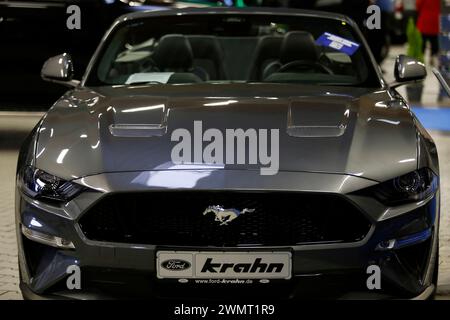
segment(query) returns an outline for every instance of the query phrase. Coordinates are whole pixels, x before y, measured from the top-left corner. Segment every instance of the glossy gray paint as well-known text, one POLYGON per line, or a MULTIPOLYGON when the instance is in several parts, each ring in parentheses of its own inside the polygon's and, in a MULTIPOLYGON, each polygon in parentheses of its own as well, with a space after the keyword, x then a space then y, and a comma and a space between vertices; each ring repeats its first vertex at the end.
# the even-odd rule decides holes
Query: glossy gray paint
POLYGON ((70 87, 77 87, 81 81, 71 79, 73 78, 74 71, 72 59, 70 55, 65 53, 50 58, 45 62, 41 70, 41 75, 42 79, 47 81, 61 84, 70 87))
POLYGON ((424 80, 427 74, 425 64, 411 57, 403 55, 399 55, 396 59, 395 65, 395 69, 394 73, 395 77, 398 82, 404 82, 418 80, 424 80))
POLYGON ((66 54, 61 54, 56 56, 49 58, 44 64, 41 71, 41 75, 44 80, 53 80, 68 81, 72 80, 73 74, 73 64, 70 55, 66 54))
MULTIPOLYGON (((417 168, 417 135, 414 118, 403 100, 387 87, 378 68, 374 68, 380 81, 380 88, 376 89, 270 84, 207 84, 148 86, 84 87, 84 83, 109 34, 121 24, 136 19, 175 15, 189 15, 225 13, 240 14, 274 14, 272 9, 207 8, 134 13, 118 18, 106 34, 93 57, 80 86, 57 101, 43 120, 36 152, 36 166, 63 178, 72 179, 106 172, 164 170, 171 168, 170 151, 175 144, 170 141, 171 132, 177 128, 192 129, 194 120, 203 120, 204 130, 210 127, 220 129, 231 128, 280 129, 280 170, 288 172, 294 171, 319 172, 354 175, 377 181, 383 181, 395 176, 412 171, 417 168), (227 106, 204 106, 213 102, 223 102, 228 100, 237 101, 227 106), (317 127, 306 135, 302 133, 302 127, 317 127), (151 105, 157 108, 147 110, 151 105)), ((277 10, 277 14, 293 16, 317 16, 346 21, 360 33, 353 21, 344 16, 311 11, 277 10)), ((255 166, 225 166, 225 169, 252 170, 255 166)), ((370 52, 364 40, 363 45, 370 52)), ((370 59, 375 63, 371 54, 370 59)))
MULTIPOLYGON (((217 128, 224 132, 226 128, 280 129, 280 171, 291 172, 319 172, 354 175, 378 181, 382 181, 417 169, 417 131, 415 120, 407 106, 386 90, 372 90, 358 88, 265 84, 202 84, 198 85, 164 85, 106 88, 82 88, 69 92, 52 107, 43 119, 36 151, 36 167, 66 179, 72 179, 107 172, 167 170, 173 167, 170 156, 172 148, 176 143, 170 140, 171 132, 177 128, 193 129, 193 120, 202 120, 204 129, 217 128), (113 125, 161 126, 166 128, 167 133, 149 137, 117 136, 110 131, 113 125), (288 127, 293 124, 297 126, 344 126, 342 134, 334 135, 318 131, 316 136, 294 136, 288 132, 288 127), (222 106, 204 106, 216 102, 226 102, 230 100, 237 102, 222 106)), ((226 165, 224 169, 251 170, 256 166, 244 165, 226 165)))

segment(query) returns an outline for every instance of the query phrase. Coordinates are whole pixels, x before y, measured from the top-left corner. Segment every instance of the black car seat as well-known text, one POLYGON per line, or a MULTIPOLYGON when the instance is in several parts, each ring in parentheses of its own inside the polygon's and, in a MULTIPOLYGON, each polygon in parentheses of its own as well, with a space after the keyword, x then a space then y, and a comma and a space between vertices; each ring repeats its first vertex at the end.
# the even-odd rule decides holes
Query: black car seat
POLYGON ((161 37, 150 59, 151 65, 146 71, 155 72, 173 72, 174 74, 170 76, 168 83, 198 83, 203 81, 203 78, 196 73, 193 64, 193 55, 191 45, 185 36, 180 34, 171 34, 161 37))
POLYGON ((197 73, 201 78, 203 72, 205 81, 210 80, 226 80, 227 78, 223 62, 224 60, 223 55, 223 51, 216 37, 212 36, 198 35, 193 35, 187 37, 192 49, 193 55, 193 64, 195 73, 197 73))
POLYGON ((159 42, 152 55, 152 59, 157 71, 164 72, 193 72, 193 54, 191 46, 189 42, 184 35, 178 34, 169 34, 161 37, 159 42))
POLYGON ((265 78, 264 73, 265 68, 274 62, 278 61, 282 42, 283 42, 283 36, 262 36, 259 40, 255 49, 254 59, 252 66, 250 70, 249 80, 256 81, 261 80, 265 78))
POLYGON ((286 33, 281 44, 281 48, 279 52, 279 58, 278 60, 268 64, 262 71, 262 79, 266 78, 271 74, 277 72, 294 72, 302 69, 302 72, 314 70, 330 74, 334 73, 327 67, 319 62, 321 54, 315 43, 313 36, 309 32, 301 31, 292 31, 287 33, 286 33))

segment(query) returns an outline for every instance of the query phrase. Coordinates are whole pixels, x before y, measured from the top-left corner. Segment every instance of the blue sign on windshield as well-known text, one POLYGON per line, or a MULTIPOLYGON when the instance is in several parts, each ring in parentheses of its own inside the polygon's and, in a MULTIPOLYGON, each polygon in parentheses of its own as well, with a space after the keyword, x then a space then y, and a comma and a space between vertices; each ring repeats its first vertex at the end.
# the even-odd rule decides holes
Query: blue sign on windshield
POLYGON ((319 37, 316 41, 317 46, 318 45, 325 46, 339 51, 344 53, 350 56, 354 54, 357 50, 359 48, 360 44, 353 42, 349 40, 327 32, 324 33, 324 34, 319 37))

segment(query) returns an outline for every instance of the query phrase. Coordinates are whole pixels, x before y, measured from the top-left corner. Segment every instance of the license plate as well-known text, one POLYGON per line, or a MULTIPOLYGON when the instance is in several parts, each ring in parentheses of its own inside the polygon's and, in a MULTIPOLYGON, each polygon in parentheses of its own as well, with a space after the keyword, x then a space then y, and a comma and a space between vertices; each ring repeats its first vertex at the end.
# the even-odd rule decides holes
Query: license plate
POLYGON ((157 277, 161 279, 247 279, 290 279, 292 272, 292 260, 290 252, 204 252, 170 251, 158 251, 156 261, 157 277))

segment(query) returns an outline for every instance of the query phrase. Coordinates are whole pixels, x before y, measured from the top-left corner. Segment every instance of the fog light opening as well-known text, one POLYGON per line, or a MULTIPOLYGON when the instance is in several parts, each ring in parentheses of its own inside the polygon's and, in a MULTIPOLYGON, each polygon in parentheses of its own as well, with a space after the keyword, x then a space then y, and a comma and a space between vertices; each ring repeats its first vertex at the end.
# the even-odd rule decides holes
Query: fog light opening
POLYGON ((75 249, 74 244, 70 241, 63 238, 47 234, 28 228, 21 224, 21 230, 23 235, 29 240, 39 242, 39 243, 62 249, 75 249))
POLYGON ((391 239, 393 240, 383 241, 381 242, 377 245, 376 250, 381 251, 386 250, 390 250, 394 248, 396 244, 396 240, 395 239, 391 239))
POLYGON ((392 239, 387 241, 383 241, 378 244, 376 248, 377 251, 393 250, 417 244, 425 241, 431 237, 432 233, 431 228, 397 239, 392 239))

